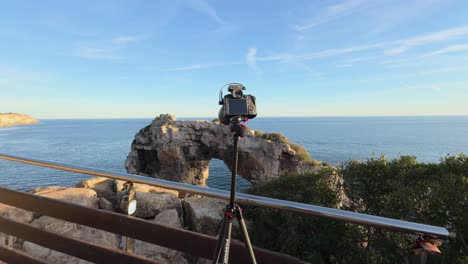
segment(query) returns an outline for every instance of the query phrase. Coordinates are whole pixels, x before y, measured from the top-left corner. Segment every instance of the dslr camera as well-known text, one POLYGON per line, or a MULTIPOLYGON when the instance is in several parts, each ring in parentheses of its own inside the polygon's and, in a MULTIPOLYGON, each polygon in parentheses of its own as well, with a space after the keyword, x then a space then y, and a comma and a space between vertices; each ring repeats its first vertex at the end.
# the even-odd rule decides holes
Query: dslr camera
POLYGON ((239 118, 243 121, 257 117, 256 104, 256 100, 254 96, 250 95, 244 95, 243 91, 247 89, 241 84, 237 83, 230 83, 227 91, 231 93, 224 96, 222 96, 222 91, 220 91, 220 97, 219 104, 222 105, 218 115, 220 122, 225 125, 229 125, 233 117, 239 118))

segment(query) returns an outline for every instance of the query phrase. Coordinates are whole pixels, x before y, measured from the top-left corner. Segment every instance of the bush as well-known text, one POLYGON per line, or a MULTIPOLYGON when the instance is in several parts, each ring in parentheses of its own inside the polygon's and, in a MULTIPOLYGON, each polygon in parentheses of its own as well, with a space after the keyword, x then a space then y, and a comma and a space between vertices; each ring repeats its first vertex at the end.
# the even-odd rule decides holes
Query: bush
POLYGON ((255 133, 256 136, 264 139, 276 142, 286 143, 287 144, 289 143, 287 137, 279 133, 266 133, 257 130, 255 133))
MULTIPOLYGON (((316 173, 284 176, 266 184, 251 187, 248 192, 252 194, 293 201, 336 208, 341 204, 341 193, 345 192, 347 199, 342 209, 421 223, 446 227, 449 231, 457 234, 456 241, 446 242, 440 248, 443 253, 442 257, 428 256, 428 263, 468 263, 467 237, 468 155, 447 156, 438 163, 418 163, 415 157, 405 156, 389 161, 384 157, 363 161, 350 161, 339 168, 338 173, 342 178, 342 187, 334 180, 332 168, 325 168, 316 173)), ((248 217, 252 219, 251 231, 252 239, 256 245, 295 256, 314 263, 407 263, 411 253, 410 249, 414 242, 411 235, 335 221, 328 219, 250 206, 246 211, 248 217)))
MULTIPOLYGON (((466 204, 467 200, 468 156, 461 155, 445 157, 439 164, 425 163, 418 163, 414 156, 405 156, 389 162, 383 157, 365 162, 352 161, 342 168, 341 172, 343 176, 345 193, 350 200, 349 206, 343 209, 432 225, 442 226, 457 234, 458 239, 441 247, 443 258, 439 257, 429 256, 428 263, 461 263, 467 254, 467 232, 466 228, 467 214, 466 204)), ((397 261, 403 261, 408 257, 406 251, 412 245, 413 241, 410 235, 401 235, 395 238, 395 233, 367 228, 366 235, 361 238, 369 241, 369 246, 374 248, 374 254, 379 255, 385 254, 393 257, 397 261), (389 253, 388 249, 393 249, 389 253)))
POLYGON ((283 135, 279 133, 265 133, 261 131, 257 130, 256 132, 255 130, 255 136, 268 140, 276 142, 280 142, 286 144, 288 144, 296 153, 298 157, 299 161, 305 162, 313 166, 321 166, 322 163, 318 161, 312 159, 308 151, 303 147, 297 144, 292 143, 283 135))
MULTIPOLYGON (((345 263, 353 259, 361 259, 357 241, 353 232, 358 232, 357 228, 342 222, 333 221, 323 218, 258 207, 249 206, 245 208, 246 217, 251 221, 249 233, 254 244, 279 252, 295 256, 303 260, 313 263, 345 263)), ((283 176, 271 182, 261 185, 255 185, 248 189, 248 193, 257 195, 298 202, 337 208, 340 202, 339 186, 329 176, 333 173, 331 169, 324 169, 318 172, 301 175, 289 175, 283 176)))

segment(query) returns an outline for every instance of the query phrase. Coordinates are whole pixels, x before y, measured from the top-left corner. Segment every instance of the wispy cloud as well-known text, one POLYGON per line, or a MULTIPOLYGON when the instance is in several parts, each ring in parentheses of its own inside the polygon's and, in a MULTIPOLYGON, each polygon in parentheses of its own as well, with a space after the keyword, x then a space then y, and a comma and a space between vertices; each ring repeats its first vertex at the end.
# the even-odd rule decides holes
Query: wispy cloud
MULTIPOLYGON (((394 55, 396 50, 395 46, 399 48, 398 52, 403 52, 410 48, 418 46, 426 45, 437 42, 442 42, 463 36, 468 35, 468 26, 464 26, 431 33, 431 34, 416 36, 404 39, 353 46, 341 48, 327 49, 314 52, 298 54, 294 54, 286 52, 263 56, 259 56, 258 50, 254 47, 250 48, 245 56, 245 63, 252 69, 256 71, 260 70, 258 62, 291 62, 295 63, 299 62, 324 58, 335 56, 359 53, 375 50, 382 52, 381 55, 367 56, 354 58, 342 61, 340 67, 349 67, 352 62, 371 60, 376 60, 384 55, 394 55), (387 52, 392 49, 395 52, 387 52)), ((199 70, 224 66, 244 64, 242 61, 222 61, 220 62, 202 63, 179 67, 169 68, 163 71, 184 71, 199 70)), ((421 56, 402 59, 388 59, 383 61, 382 64, 392 66, 410 62, 421 58, 421 56)), ((432 53, 438 55, 450 52, 463 51, 468 50, 468 45, 454 45, 432 53)))
POLYGON ((260 61, 299 61, 317 59, 327 57, 352 53, 363 51, 379 48, 388 44, 386 43, 376 43, 374 44, 355 46, 344 48, 330 49, 309 53, 300 54, 296 54, 282 53, 264 57, 258 57, 257 60, 260 61))
POLYGON ((120 37, 116 37, 111 40, 113 44, 124 45, 134 42, 140 41, 141 39, 141 37, 137 36, 118 36, 120 37))
POLYGON ((463 44, 459 45, 452 45, 436 51, 429 53, 425 54, 425 56, 432 56, 444 54, 448 53, 461 52, 468 51, 468 44, 463 44))
POLYGON ((466 90, 467 88, 465 84, 465 82, 445 82, 443 83, 419 84, 415 85, 404 85, 398 88, 399 90, 404 91, 414 91, 421 90, 428 91, 439 92, 443 90, 461 89, 466 90))
POLYGON ((322 24, 327 23, 340 18, 360 9, 359 8, 367 2, 363 0, 346 0, 341 2, 327 7, 323 10, 316 16, 303 22, 302 24, 296 25, 293 28, 298 31, 303 31, 317 26, 322 24))
POLYGON ((79 56, 83 58, 89 59, 93 59, 114 60, 118 60, 122 58, 121 56, 117 55, 116 49, 108 47, 109 48, 100 48, 88 47, 84 46, 79 48, 78 55, 79 56))
POLYGON ((260 68, 258 66, 256 62, 257 60, 256 56, 257 52, 257 49, 255 48, 249 48, 249 49, 246 55, 246 62, 250 70, 251 70, 258 73, 260 72, 260 68))
POLYGON ((385 51, 390 54, 400 54, 404 52, 413 47, 418 46, 430 44, 439 42, 443 42, 449 40, 468 35, 468 25, 463 27, 458 27, 436 32, 430 34, 422 35, 406 39, 403 39, 395 42, 396 47, 391 48, 385 51))
MULTIPOLYGON (((404 39, 367 44, 341 48, 329 49, 308 53, 299 54, 281 53, 263 57, 257 57, 257 61, 299 61, 310 60, 334 56, 362 52, 379 49, 383 49, 387 55, 393 55, 400 54, 413 47, 452 40, 461 37, 468 36, 468 26, 461 27, 456 27, 428 34, 416 36, 404 39)), ((459 51, 467 49, 465 45, 458 45, 446 50, 442 50, 438 53, 433 55, 443 54, 442 53, 459 51)))
POLYGON ((188 0, 188 3, 190 7, 209 17, 212 20, 219 25, 221 25, 225 24, 225 21, 218 16, 217 12, 214 7, 209 4, 206 0, 188 0))
POLYGON ((34 71, 17 67, 12 65, 0 64, 0 81, 17 82, 30 82, 43 81, 49 78, 47 74, 34 71))
POLYGON ((162 71, 172 72, 189 71, 207 69, 211 68, 227 66, 232 65, 238 65, 243 63, 239 61, 219 61, 221 62, 202 63, 183 66, 178 67, 168 68, 162 71))
POLYGON ((140 42, 143 38, 139 36, 135 35, 122 35, 106 40, 101 40, 87 41, 83 43, 78 46, 78 56, 84 58, 88 59, 103 60, 120 60, 124 58, 120 53, 132 43, 140 42))

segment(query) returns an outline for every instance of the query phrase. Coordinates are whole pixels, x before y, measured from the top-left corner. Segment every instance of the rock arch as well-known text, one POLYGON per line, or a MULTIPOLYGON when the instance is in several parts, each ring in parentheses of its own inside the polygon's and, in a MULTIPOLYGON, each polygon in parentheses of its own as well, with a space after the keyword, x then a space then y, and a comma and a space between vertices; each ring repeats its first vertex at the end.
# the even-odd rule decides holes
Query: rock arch
MULTIPOLYGON (((152 123, 139 131, 135 137, 125 164, 129 173, 141 175, 204 186, 209 175, 209 163, 211 159, 219 159, 224 161, 228 168, 232 169, 232 135, 227 126, 207 121, 176 121, 175 116, 164 114, 154 119, 152 123)), ((293 150, 289 144, 276 141, 265 140, 252 134, 239 140, 239 175, 254 184, 268 181, 285 173, 310 171, 316 169, 309 163, 301 161, 295 150, 293 150)))

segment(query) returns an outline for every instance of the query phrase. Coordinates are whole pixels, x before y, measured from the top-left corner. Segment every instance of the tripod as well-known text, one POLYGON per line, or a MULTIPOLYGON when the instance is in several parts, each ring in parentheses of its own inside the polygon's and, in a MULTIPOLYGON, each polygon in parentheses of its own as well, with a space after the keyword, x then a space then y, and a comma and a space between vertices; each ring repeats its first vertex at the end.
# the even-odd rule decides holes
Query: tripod
POLYGON ((234 132, 233 137, 234 142, 233 165, 231 181, 230 202, 226 207, 218 236, 218 240, 212 264, 216 264, 220 263, 227 264, 229 259, 229 253, 231 238, 233 219, 235 215, 242 229, 245 246, 250 254, 251 263, 256 264, 256 260, 250 240, 246 225, 242 214, 242 210, 235 200, 236 190, 236 179, 238 163, 238 143, 239 137, 245 137, 245 128, 240 123, 242 118, 235 118, 237 117, 231 119, 231 132, 234 132))

